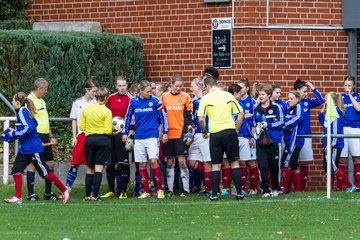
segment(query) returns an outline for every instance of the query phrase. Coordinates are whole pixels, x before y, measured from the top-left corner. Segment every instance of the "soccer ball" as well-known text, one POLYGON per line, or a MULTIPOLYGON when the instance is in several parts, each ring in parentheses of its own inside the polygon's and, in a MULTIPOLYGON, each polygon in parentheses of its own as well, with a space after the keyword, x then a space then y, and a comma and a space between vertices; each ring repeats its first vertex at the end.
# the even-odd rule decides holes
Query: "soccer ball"
POLYGON ((116 131, 122 131, 125 125, 125 123, 124 119, 121 118, 121 117, 115 116, 117 117, 114 117, 112 121, 113 123, 113 130, 116 131))

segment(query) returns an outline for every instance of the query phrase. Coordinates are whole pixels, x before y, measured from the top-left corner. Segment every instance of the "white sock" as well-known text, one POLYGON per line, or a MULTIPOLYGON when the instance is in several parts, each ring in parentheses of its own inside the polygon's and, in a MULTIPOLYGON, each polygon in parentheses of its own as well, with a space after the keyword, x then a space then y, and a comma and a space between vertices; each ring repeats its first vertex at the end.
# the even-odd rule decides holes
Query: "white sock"
POLYGON ((183 190, 189 193, 190 193, 189 184, 189 172, 187 167, 183 168, 180 168, 180 173, 182 181, 183 186, 183 190))
POLYGON ((174 165, 170 166, 167 166, 166 172, 167 174, 167 182, 169 191, 173 192, 174 181, 175 175, 174 169, 174 165))

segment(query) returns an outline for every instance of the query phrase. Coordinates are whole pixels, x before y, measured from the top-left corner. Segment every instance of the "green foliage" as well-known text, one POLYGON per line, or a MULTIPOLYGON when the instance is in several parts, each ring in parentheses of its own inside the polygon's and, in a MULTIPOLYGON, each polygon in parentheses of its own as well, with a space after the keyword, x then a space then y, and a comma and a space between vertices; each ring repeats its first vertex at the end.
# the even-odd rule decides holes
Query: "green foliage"
MULTIPOLYGON (((113 90, 115 76, 123 75, 130 83, 138 81, 142 76, 143 72, 142 57, 142 42, 139 37, 99 33, 66 33, 22 30, 12 31, 5 30, 0 32, 0 92, 10 100, 15 93, 21 91, 28 93, 32 90, 34 80, 40 77, 45 78, 49 83, 49 90, 44 98, 46 102, 50 117, 68 117, 70 112, 72 102, 77 98, 84 95, 84 82, 88 79, 95 79, 99 86, 103 86, 113 90)), ((69 129, 70 123, 51 124, 57 138, 60 138, 59 144, 56 148, 62 153, 68 152, 69 139, 63 137, 65 128, 69 129)), ((5 116, 14 115, 0 101, 0 115, 5 116)), ((59 159, 66 159, 68 156, 60 156, 59 159)))
POLYGON ((7 30, 24 29, 32 29, 33 22, 28 20, 6 20, 4 21, 0 21, 0 29, 3 30, 7 30))
POLYGON ((27 15, 24 10, 25 7, 32 3, 32 1, 28 0, 0 0, 0 20, 17 19, 26 19, 27 15))

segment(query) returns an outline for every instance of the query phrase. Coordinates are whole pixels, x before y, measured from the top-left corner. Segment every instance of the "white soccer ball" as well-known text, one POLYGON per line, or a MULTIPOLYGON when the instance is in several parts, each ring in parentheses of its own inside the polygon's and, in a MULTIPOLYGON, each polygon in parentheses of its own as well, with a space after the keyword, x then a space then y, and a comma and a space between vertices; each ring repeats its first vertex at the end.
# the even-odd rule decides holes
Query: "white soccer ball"
POLYGON ((112 121, 113 123, 113 130, 116 131, 122 131, 125 125, 125 123, 124 119, 121 118, 121 117, 115 116, 117 117, 114 117, 112 121))

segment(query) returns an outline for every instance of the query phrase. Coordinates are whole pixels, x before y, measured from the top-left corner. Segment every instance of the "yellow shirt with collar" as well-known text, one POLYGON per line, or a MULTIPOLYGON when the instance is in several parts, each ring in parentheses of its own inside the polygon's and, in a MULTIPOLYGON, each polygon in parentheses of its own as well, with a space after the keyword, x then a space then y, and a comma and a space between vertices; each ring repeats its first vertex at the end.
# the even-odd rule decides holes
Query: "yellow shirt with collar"
POLYGON ((206 95, 201 98, 199 107, 198 112, 198 116, 203 117, 208 117, 209 121, 209 132, 212 133, 220 132, 220 131, 228 129, 236 129, 234 118, 233 119, 233 114, 237 114, 244 111, 243 110, 233 95, 214 86, 206 95))
POLYGON ((32 100, 34 104, 36 109, 36 113, 34 116, 38 123, 37 130, 38 133, 41 134, 49 134, 50 132, 50 128, 48 111, 47 110, 45 101, 41 98, 36 97, 34 93, 32 91, 28 96, 28 98, 32 100))
POLYGON ((112 118, 112 112, 104 105, 100 105, 99 103, 95 103, 87 106, 84 108, 81 114, 79 125, 80 130, 84 132, 86 136, 91 135, 98 134, 102 134, 111 135, 113 131, 112 118))

